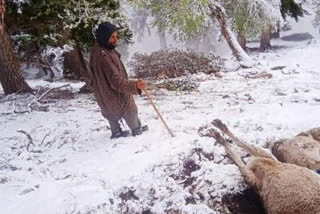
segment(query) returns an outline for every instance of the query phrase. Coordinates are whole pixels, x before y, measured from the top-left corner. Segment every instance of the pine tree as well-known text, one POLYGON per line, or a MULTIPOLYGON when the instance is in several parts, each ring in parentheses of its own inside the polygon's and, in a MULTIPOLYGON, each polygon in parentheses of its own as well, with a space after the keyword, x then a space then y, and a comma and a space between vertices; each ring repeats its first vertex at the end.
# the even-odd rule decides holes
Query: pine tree
POLYGON ((281 0, 281 8, 280 10, 283 18, 286 19, 287 16, 293 17, 297 22, 298 20, 298 18, 303 16, 303 11, 304 11, 301 4, 297 4, 294 0, 281 0))
POLYGON ((81 1, 73 0, 68 1, 54 0, 47 1, 43 0, 30 0, 17 4, 15 0, 10 0, 8 6, 9 9, 8 14, 7 25, 10 26, 10 34, 15 37, 16 44, 18 44, 20 51, 24 53, 22 61, 29 61, 39 63, 39 58, 42 58, 41 54, 47 46, 60 47, 67 45, 71 47, 71 51, 65 53, 66 62, 64 64, 68 66, 67 70, 73 72, 75 77, 80 79, 85 78, 88 71, 83 55, 94 42, 94 32, 100 22, 108 21, 117 25, 119 36, 127 42, 131 42, 132 34, 127 24, 127 20, 121 9, 119 0, 85 0, 81 1), (72 71, 81 70, 76 73, 72 71))

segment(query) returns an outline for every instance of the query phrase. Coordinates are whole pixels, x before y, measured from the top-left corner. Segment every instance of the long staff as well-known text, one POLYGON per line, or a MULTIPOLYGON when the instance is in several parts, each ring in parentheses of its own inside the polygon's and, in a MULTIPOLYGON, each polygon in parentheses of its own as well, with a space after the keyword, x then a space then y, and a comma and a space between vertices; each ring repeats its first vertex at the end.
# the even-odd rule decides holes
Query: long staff
POLYGON ((162 122, 165 126, 171 136, 174 137, 173 133, 171 131, 165 121, 155 105, 155 104, 151 98, 150 94, 149 93, 145 88, 144 90, 143 90, 152 106, 153 106, 154 109, 161 120, 162 122))

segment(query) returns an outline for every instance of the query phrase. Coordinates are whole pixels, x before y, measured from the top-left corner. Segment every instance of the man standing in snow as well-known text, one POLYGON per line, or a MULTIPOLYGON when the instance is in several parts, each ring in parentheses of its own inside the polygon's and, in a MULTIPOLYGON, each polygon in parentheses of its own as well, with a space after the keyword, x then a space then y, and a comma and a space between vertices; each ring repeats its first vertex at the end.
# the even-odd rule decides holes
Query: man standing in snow
POLYGON ((109 23, 103 23, 98 26, 96 33, 96 42, 90 53, 90 66, 92 81, 91 80, 97 102, 101 109, 102 114, 109 122, 112 134, 110 139, 129 136, 129 132, 121 130, 119 121, 123 118, 131 130, 133 136, 140 135, 143 131, 147 130, 147 126, 141 127, 141 123, 138 117, 138 110, 133 98, 133 95, 141 94, 141 90, 145 90, 146 86, 144 80, 138 79, 137 81, 129 80, 124 66, 120 58, 120 54, 115 49, 118 42, 116 27, 109 23))

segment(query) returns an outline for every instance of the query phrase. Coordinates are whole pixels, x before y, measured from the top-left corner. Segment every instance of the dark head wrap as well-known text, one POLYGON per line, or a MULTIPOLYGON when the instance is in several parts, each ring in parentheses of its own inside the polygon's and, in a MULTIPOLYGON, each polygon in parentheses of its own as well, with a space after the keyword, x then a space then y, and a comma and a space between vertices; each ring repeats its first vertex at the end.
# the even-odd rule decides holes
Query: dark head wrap
POLYGON ((107 48, 113 49, 115 47, 109 47, 108 41, 109 41, 113 33, 117 30, 115 25, 114 25, 110 23, 107 22, 99 24, 98 29, 96 31, 96 39, 99 44, 104 47, 107 48))

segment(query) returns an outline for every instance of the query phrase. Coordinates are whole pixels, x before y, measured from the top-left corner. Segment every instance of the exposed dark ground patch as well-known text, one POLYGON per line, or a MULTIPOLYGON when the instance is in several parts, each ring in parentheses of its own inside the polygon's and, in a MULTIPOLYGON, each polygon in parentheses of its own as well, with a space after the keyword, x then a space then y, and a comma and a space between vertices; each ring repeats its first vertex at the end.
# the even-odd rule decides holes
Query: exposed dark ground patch
MULTIPOLYGON (((205 152, 200 148, 196 148, 192 153, 192 155, 183 160, 180 173, 170 175, 170 177, 177 181, 181 185, 190 192, 190 196, 185 198, 185 205, 191 204, 195 205, 204 203, 214 210, 218 209, 221 213, 236 214, 267 214, 264 209, 262 202, 258 194, 254 190, 253 188, 249 187, 241 192, 237 193, 230 193, 223 196, 222 199, 216 200, 215 197, 210 197, 212 198, 206 200, 205 196, 199 191, 195 190, 196 186, 195 182, 198 178, 192 175, 192 173, 199 170, 202 167, 196 163, 197 161, 193 158, 198 157, 200 161, 203 160, 210 161, 214 160, 214 154, 205 152)), ((119 195, 123 202, 123 206, 126 207, 127 201, 139 201, 140 199, 135 194, 135 189, 127 189, 119 195)), ((147 206, 140 214, 155 214, 152 212, 153 200, 158 198, 152 196, 155 194, 155 190, 151 191, 150 190, 151 201, 148 208, 147 206)), ((168 204, 168 209, 163 213, 170 214, 182 214, 182 211, 170 208, 170 204, 168 204)), ((211 185, 208 183, 209 187, 211 185)))
POLYGON ((311 34, 307 33, 297 33, 293 34, 286 36, 281 37, 281 40, 288 41, 294 41, 292 42, 299 41, 304 41, 313 39, 313 36, 311 34))
MULTIPOLYGON (((248 53, 257 53, 266 52, 265 50, 262 50, 258 47, 247 47, 246 49, 248 53)), ((271 42, 271 48, 267 48, 267 52, 268 50, 274 50, 272 51, 279 50, 280 50, 288 48, 288 46, 282 45, 272 45, 272 40, 271 42)))
POLYGON ((228 194, 222 197, 222 204, 226 207, 228 207, 229 211, 233 214, 267 214, 264 209, 263 206, 262 202, 259 196, 253 189, 254 188, 248 188, 243 191, 239 193, 235 194, 228 194))

